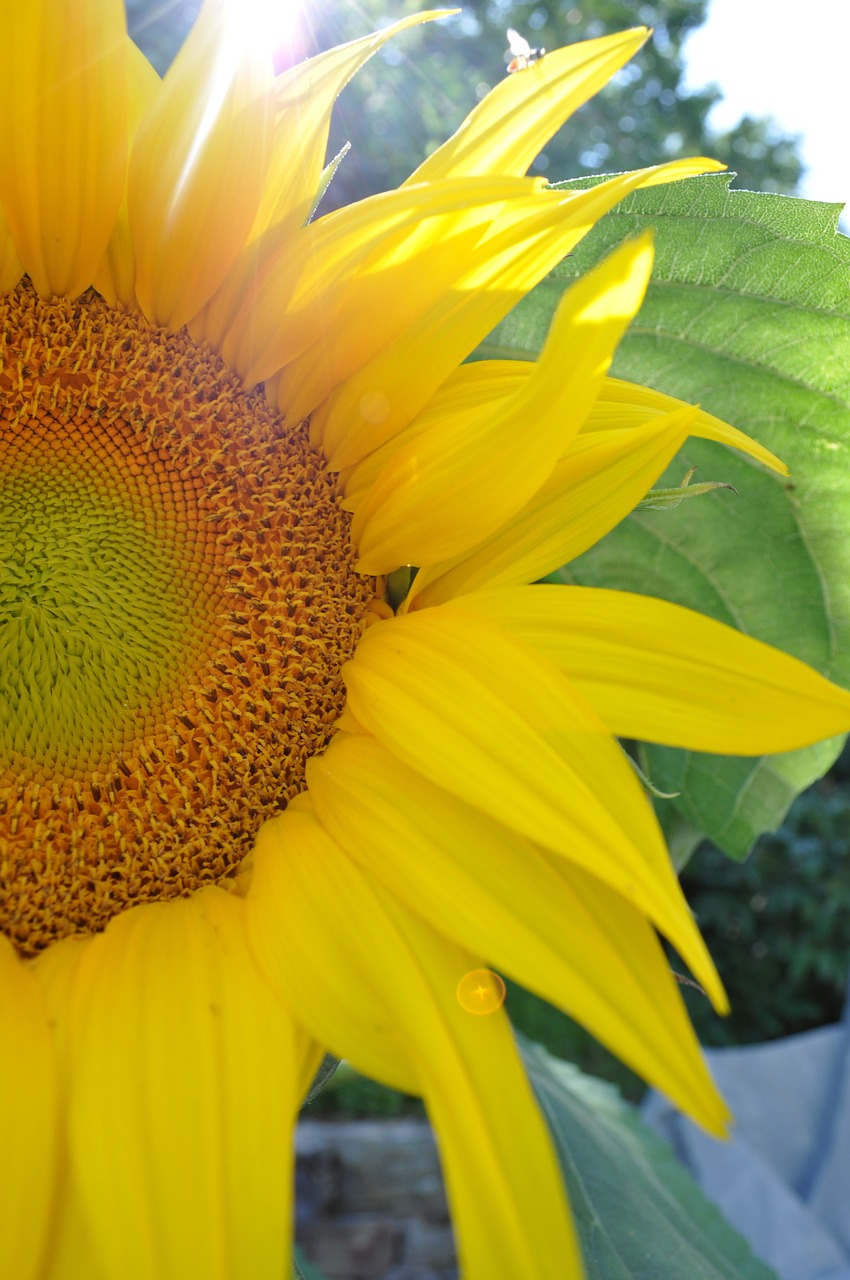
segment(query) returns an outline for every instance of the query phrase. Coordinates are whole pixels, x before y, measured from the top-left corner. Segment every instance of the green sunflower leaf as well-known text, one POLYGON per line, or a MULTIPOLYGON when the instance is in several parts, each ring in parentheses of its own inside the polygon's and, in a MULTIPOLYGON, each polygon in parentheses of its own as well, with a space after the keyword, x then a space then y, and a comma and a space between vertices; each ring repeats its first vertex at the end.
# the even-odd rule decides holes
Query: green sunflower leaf
POLYGON ((705 1197, 687 1171, 676 1161, 668 1145, 644 1125, 635 1109, 624 1102, 615 1089, 525 1041, 522 1054, 556 1145, 583 1251, 587 1280, 632 1280, 637 1276, 671 1280, 777 1280, 773 1270, 754 1257, 748 1245, 705 1197))
MULTIPOLYGON (((728 190, 728 175, 703 177, 637 192, 604 218, 576 250, 505 319, 477 355, 531 358, 539 350, 563 289, 625 238, 653 225, 656 237, 656 263, 646 301, 616 355, 613 373, 699 404, 753 436, 787 461, 791 480, 767 473, 757 464, 717 444, 691 440, 657 484, 672 487, 691 466, 697 477, 733 485, 671 510, 637 512, 583 556, 555 575, 556 580, 638 591, 693 607, 798 656, 840 683, 850 686, 850 240, 835 231, 840 207, 779 196, 728 190)), ((778 827, 796 794, 825 772, 838 754, 839 739, 799 751, 756 760, 647 748, 647 769, 657 789, 681 794, 658 805, 676 812, 661 819, 674 828, 681 819, 735 857, 744 857, 759 833, 778 827)))

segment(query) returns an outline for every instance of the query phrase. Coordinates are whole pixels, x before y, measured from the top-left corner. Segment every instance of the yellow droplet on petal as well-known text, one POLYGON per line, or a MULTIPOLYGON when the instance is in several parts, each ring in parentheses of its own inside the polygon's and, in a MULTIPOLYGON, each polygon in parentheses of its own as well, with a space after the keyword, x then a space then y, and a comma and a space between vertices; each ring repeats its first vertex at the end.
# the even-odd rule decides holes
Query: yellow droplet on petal
POLYGON ((360 410, 364 419, 370 423, 377 425, 384 421, 388 415, 390 407, 388 397, 380 391, 374 391, 363 395, 360 402, 360 410))
POLYGON ((476 1016, 483 1016, 493 1013, 503 1005, 506 995, 506 986, 500 975, 488 969, 477 969, 468 972, 460 980, 457 987, 457 999, 463 1009, 476 1016))

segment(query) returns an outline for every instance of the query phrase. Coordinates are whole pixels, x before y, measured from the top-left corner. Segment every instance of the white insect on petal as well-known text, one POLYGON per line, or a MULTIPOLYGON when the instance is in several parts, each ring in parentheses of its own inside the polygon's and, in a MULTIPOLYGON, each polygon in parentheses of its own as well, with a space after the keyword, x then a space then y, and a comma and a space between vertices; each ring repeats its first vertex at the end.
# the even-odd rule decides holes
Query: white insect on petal
POLYGON ((524 70, 535 62, 541 59, 546 52, 544 48, 532 48, 527 40, 514 29, 509 27, 507 34, 509 48, 512 58, 508 65, 507 70, 509 74, 524 70))

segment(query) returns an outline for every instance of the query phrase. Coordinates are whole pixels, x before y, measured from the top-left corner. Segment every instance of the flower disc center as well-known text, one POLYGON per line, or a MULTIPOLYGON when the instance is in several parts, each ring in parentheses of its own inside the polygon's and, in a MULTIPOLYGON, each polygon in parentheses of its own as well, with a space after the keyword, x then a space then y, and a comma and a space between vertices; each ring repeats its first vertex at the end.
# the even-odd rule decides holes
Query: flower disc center
POLYGON ((194 495, 191 480, 147 461, 127 423, 86 418, 84 410, 78 419, 62 423, 49 413, 20 421, 0 438, 0 758, 12 765, 20 778, 61 774, 82 777, 108 766, 116 746, 130 748, 149 718, 176 687, 178 672, 189 670, 208 641, 213 624, 215 554, 203 527, 180 527, 179 510, 189 502, 202 507, 202 494, 194 495))
POLYGON ((98 930, 121 909, 226 879, 250 848, 258 825, 302 789, 306 760, 325 746, 344 700, 339 670, 354 649, 373 584, 354 573, 347 524, 332 480, 300 429, 287 431, 259 393, 247 393, 219 357, 187 336, 152 328, 138 315, 111 309, 96 295, 42 302, 26 285, 0 300, 5 340, 0 384, 0 927, 26 955, 67 934, 98 930))

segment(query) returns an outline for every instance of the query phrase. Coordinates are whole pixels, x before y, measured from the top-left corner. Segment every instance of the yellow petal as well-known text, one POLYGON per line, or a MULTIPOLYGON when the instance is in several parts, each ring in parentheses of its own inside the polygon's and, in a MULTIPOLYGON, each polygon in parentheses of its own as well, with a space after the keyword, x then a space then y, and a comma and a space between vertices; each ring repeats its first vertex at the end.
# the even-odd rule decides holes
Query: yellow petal
POLYGON ((70 1118, 71 1168, 105 1273, 127 1280, 184 1280, 190 1276, 280 1279, 290 1269, 291 1227, 292 1134, 304 1061, 313 1051, 258 970, 248 949, 242 901, 220 890, 208 888, 187 899, 138 908, 115 918, 83 954, 76 976, 68 1035, 73 1093, 70 1118))
POLYGON ((422 411, 405 427, 383 445, 367 455, 357 464, 342 471, 341 476, 346 495, 344 506, 354 512, 381 472, 400 450, 433 426, 453 422, 458 435, 465 434, 468 422, 474 421, 476 414, 482 411, 498 412, 510 397, 522 391, 536 371, 536 360, 473 361, 461 365, 441 384, 422 411))
MULTIPOLYGON (((325 454, 334 470, 350 466, 392 437, 423 408, 435 390, 507 312, 574 247, 601 216, 629 191, 648 185, 675 180, 718 167, 714 162, 697 158, 619 176, 580 192, 542 191, 537 198, 540 213, 529 213, 519 201, 508 206, 474 256, 457 259, 454 284, 434 298, 422 293, 423 306, 418 321, 392 341, 376 348, 376 354, 332 394, 315 415, 325 454)), ((418 292, 428 268, 414 257, 409 264, 407 288, 418 292)), ((387 310, 390 296, 395 307, 396 295, 386 295, 384 305, 387 310)))
MULTIPOLYGON (((398 454, 426 432, 437 426, 453 423, 456 435, 465 436, 469 424, 474 424, 484 406, 499 410, 511 393, 521 390, 527 385, 527 379, 504 379, 504 385, 489 395, 477 386, 457 387, 457 394, 445 393, 441 387, 425 408, 404 428, 383 445, 367 455, 358 463, 341 471, 340 478, 346 496, 343 502, 344 509, 355 512, 379 476, 398 454)), ((478 368, 478 363, 461 365, 458 371, 478 368)), ((536 365, 530 363, 526 366, 532 374, 536 365)))
POLYGON ((218 349, 256 273, 285 248, 287 242, 308 219, 321 181, 332 108, 339 93, 368 59, 392 37, 412 26, 448 15, 450 10, 412 14, 381 31, 326 51, 293 67, 276 78, 274 90, 274 135, 270 161, 262 197, 246 244, 223 283, 194 323, 192 329, 218 349))
MULTIPOLYGON (((459 366, 436 391, 422 412, 398 434, 343 473, 346 509, 354 511, 386 464, 405 446, 437 422, 455 421, 457 434, 465 432, 466 422, 476 410, 496 413, 508 398, 519 393, 535 373, 535 360, 514 360, 477 361, 459 366)), ((783 475, 788 474, 785 465, 760 443, 700 408, 642 386, 606 376, 598 397, 582 424, 580 435, 644 428, 652 420, 689 408, 695 417, 688 434, 733 446, 783 475)))
POLYGON ((417 1070, 402 1029, 387 1014, 385 997, 398 976, 390 970, 386 981, 374 986, 367 980, 362 957, 354 952, 347 930, 337 931, 331 922, 345 910, 345 867, 341 865, 337 876, 337 861, 345 857, 315 820, 308 797, 302 794, 289 804, 284 814, 262 824, 251 859, 251 881, 245 900, 247 926, 252 949, 264 974, 304 1025, 339 1058, 350 1058, 363 1072, 403 1092, 416 1093, 419 1086, 417 1070))
POLYGON ((523 73, 505 77, 469 115, 452 138, 436 150, 413 174, 408 182, 422 182, 451 176, 492 173, 524 174, 532 160, 567 118, 602 87, 639 49, 649 34, 646 28, 637 29, 578 43, 551 52, 523 73))
POLYGON ((270 48, 260 37, 258 25, 263 0, 207 0, 140 128, 132 150, 128 183, 129 216, 136 256, 136 293, 139 304, 149 321, 176 329, 190 319, 210 298, 236 260, 253 223, 261 198, 271 151, 273 106, 273 70, 270 48))
POLYGON ((547 1280, 579 1280, 581 1270, 560 1177, 550 1141, 519 1060, 504 1010, 480 1018, 467 1013, 456 1000, 458 983, 480 961, 435 932, 353 863, 320 827, 304 802, 263 826, 258 837, 253 878, 247 899, 249 926, 259 954, 271 954, 270 970, 280 975, 296 1013, 318 1038, 361 1068, 384 1079, 413 1078, 415 1091, 423 1094, 438 1137, 463 1274, 473 1280, 547 1280))
POLYGON ((0 1275, 18 1280, 37 1280, 46 1253, 58 1171, 59 1152, 56 1061, 48 1021, 48 1014, 42 993, 29 967, 18 959, 8 939, 0 935, 0 1094, 0 1144, 5 1172, 0 1200, 0 1275))
POLYGON ((60 1085, 63 1089, 59 1152, 60 1188, 49 1235, 49 1257, 40 1275, 46 1279, 56 1280, 109 1280, 95 1257, 93 1240, 80 1200, 78 1183, 70 1174, 67 1132, 67 1118, 70 1088, 68 1049, 69 1009, 78 968, 93 939, 67 938, 42 951, 32 962, 32 968, 42 990, 52 1027, 59 1065, 60 1085))
POLYGON ((91 282, 109 238, 120 203, 125 173, 127 149, 126 32, 122 5, 112 0, 82 0, 58 5, 48 0, 4 4, 3 40, 0 44, 0 195, 18 257, 41 297, 80 294, 91 282))
POLYGON ((631 511, 670 462, 691 431, 696 409, 685 408, 627 432, 580 433, 547 481, 529 503, 491 537, 465 556, 421 569, 415 579, 407 602, 418 608, 430 606, 475 590, 533 582, 567 563, 595 543, 631 511))
POLYGON ((273 161, 254 233, 259 234, 283 220, 291 220, 296 227, 306 221, 315 198, 325 159, 332 107, 340 92, 367 61, 392 38, 413 26, 449 16, 458 11, 449 9, 414 13, 373 34, 329 50, 299 64, 277 78, 275 89, 276 123, 273 161))
POLYGON ((515 831, 594 874, 630 900, 666 934, 721 1008, 725 1001, 709 957, 684 902, 652 809, 623 753, 585 698, 551 663, 489 621, 455 607, 442 606, 377 623, 366 631, 352 660, 342 668, 351 706, 359 723, 397 757, 432 782, 515 831))
POLYGON ((613 590, 541 584, 536 586, 478 593, 456 602, 462 611, 471 610, 498 623, 560 667, 582 691, 614 734, 696 750, 741 755, 788 751, 850 730, 850 692, 836 686, 801 661, 712 619, 659 599, 613 590))
POLYGON ((593 403, 623 332, 641 305, 653 262, 651 234, 625 244, 564 293, 534 375, 518 395, 505 401, 497 413, 485 409, 459 432, 452 418, 437 423, 395 454, 359 505, 351 529, 360 554, 359 570, 382 575, 403 564, 430 565, 479 544, 526 504, 540 488, 578 430, 593 403))
POLYGON ((491 965, 568 1012, 647 1080, 714 1132, 720 1131, 727 1114, 707 1072, 675 982, 653 929, 628 902, 590 875, 545 853, 478 811, 452 797, 403 765, 372 737, 342 734, 334 739, 328 751, 308 764, 309 791, 319 820, 339 845, 417 914, 458 943, 487 958, 491 965))
POLYGON ((476 242, 507 200, 529 197, 536 184, 523 178, 453 180, 423 188, 408 188, 375 196, 333 213, 304 228, 292 244, 257 266, 256 277, 222 338, 221 353, 248 385, 267 379, 286 362, 277 397, 289 421, 297 422, 306 415, 323 392, 305 391, 302 384, 320 376, 322 381, 344 377, 375 350, 374 344, 388 329, 392 334, 407 324, 418 293, 409 298, 399 288, 410 274, 399 246, 415 247, 437 274, 437 281, 422 281, 421 289, 436 289, 445 272, 440 259, 447 256, 449 263, 476 242), (392 308, 381 307, 364 326, 361 307, 371 303, 376 281, 395 285, 392 308))
POLYGON ((8 221, 0 206, 0 294, 8 292, 15 288, 23 275, 24 270, 14 246, 9 228, 8 221))
POLYGON ((445 414, 491 405, 521 389, 526 379, 533 376, 535 360, 481 360, 459 366, 436 391, 421 417, 434 413, 445 414))
MULTIPOLYGON (((111 305, 121 304, 130 308, 135 302, 135 257, 130 228, 126 188, 108 246, 94 278, 94 286, 111 305)), ((130 139, 134 138, 143 119, 150 109, 161 86, 160 77, 135 44, 127 39, 128 128, 130 139)))
MULTIPOLYGON (((651 414, 666 414, 682 407, 684 402, 653 389, 608 376, 604 382, 597 405, 586 421, 583 430, 587 431, 619 429, 638 425, 646 421, 651 414)), ((699 408, 690 434, 713 441, 729 445, 747 454, 771 469, 783 475, 789 475, 787 466, 766 448, 740 430, 699 408)))

